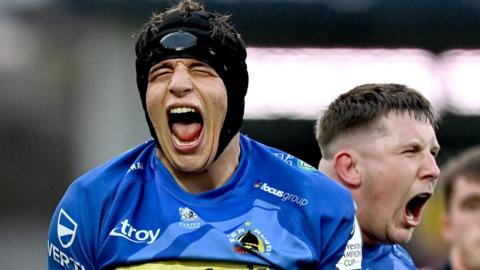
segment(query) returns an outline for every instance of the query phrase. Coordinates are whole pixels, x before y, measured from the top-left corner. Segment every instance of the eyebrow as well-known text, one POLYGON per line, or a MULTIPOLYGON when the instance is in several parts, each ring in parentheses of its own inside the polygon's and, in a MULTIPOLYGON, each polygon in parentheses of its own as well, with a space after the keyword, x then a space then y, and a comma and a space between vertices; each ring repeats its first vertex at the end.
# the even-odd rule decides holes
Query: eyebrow
MULTIPOLYGON (((160 69, 165 68, 172 68, 176 62, 172 62, 169 61, 165 62, 157 63, 156 65, 152 66, 149 72, 150 73, 152 73, 160 69)), ((193 59, 188 63, 184 63, 186 67, 190 69, 196 67, 204 67, 213 69, 211 66, 204 62, 193 59)))
POLYGON ((149 70, 149 74, 150 74, 160 69, 171 66, 172 65, 166 62, 162 62, 164 63, 159 63, 151 67, 150 72, 149 70))
POLYGON ((479 201, 480 199, 480 194, 476 194, 472 193, 473 194, 468 194, 468 195, 460 199, 460 204, 462 205, 469 202, 475 201, 479 201))

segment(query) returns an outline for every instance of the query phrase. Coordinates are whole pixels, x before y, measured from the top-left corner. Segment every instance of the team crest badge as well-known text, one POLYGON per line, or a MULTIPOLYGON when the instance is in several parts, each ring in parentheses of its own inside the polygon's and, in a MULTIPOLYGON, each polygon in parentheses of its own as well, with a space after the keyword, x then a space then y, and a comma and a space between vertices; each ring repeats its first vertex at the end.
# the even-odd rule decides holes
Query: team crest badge
POLYGON ((191 230, 199 228, 201 224, 198 216, 194 211, 187 207, 181 207, 179 208, 179 212, 181 223, 180 221, 180 226, 186 229, 191 229, 191 230))
POLYGON ((229 234, 229 239, 231 243, 237 243, 234 247, 234 251, 239 254, 254 253, 259 253, 267 255, 271 255, 272 247, 270 242, 264 234, 260 230, 256 228, 252 228, 251 223, 247 221, 240 227, 236 229, 236 230, 229 234))

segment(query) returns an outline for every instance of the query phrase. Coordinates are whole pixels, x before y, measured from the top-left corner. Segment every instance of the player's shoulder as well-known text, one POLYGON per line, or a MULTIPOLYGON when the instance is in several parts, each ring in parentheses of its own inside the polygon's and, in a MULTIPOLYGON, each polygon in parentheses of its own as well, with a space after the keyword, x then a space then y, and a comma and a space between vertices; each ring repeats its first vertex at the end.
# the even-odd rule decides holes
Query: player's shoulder
POLYGON ((279 163, 279 167, 283 167, 291 169, 297 169, 304 172, 315 172, 318 170, 309 164, 290 154, 277 148, 264 144, 256 140, 252 139, 245 135, 241 135, 240 142, 242 147, 242 151, 246 151, 246 154, 265 161, 271 161, 279 163), (278 162, 279 160, 284 162, 278 162), (284 166, 285 164, 290 166, 284 166))
POLYGON ((263 171, 268 174, 274 183, 283 189, 287 190, 296 194, 300 194, 317 207, 332 209, 334 212, 336 207, 350 209, 353 205, 353 200, 349 191, 342 186, 319 171, 314 167, 293 155, 274 147, 268 146, 252 139, 242 136, 244 148, 249 148, 250 162, 260 165, 253 165, 256 171, 263 171), (330 205, 332 201, 338 202, 334 206, 330 205), (245 147, 245 142, 249 144, 245 147))
POLYGON ((136 194, 130 187, 147 180, 142 175, 147 167, 147 163, 154 154, 154 142, 146 142, 119 155, 102 165, 91 170, 74 181, 69 187, 60 201, 51 219, 49 234, 49 267, 57 267, 61 265, 69 269, 80 267, 84 269, 94 269, 93 265, 96 260, 96 250, 100 247, 96 245, 110 232, 108 225, 112 218, 109 214, 112 210, 126 211, 132 205, 124 203, 129 200, 129 195, 132 199, 136 194), (70 259, 65 262, 63 258, 70 259), (115 201, 116 197, 121 198, 115 201), (59 256, 63 259, 58 260, 59 256))
POLYGON ((249 156, 249 160, 257 167, 267 167, 271 172, 272 168, 285 172, 303 175, 302 176, 310 174, 314 177, 318 177, 318 170, 309 164, 303 161, 295 156, 274 147, 266 145, 260 142, 243 135, 241 137, 242 155, 245 154, 249 156))
MULTIPOLYGON (((295 156, 277 148, 267 145, 249 138, 243 135, 242 140, 248 143, 248 154, 254 157, 253 158, 261 161, 261 166, 266 167, 264 166, 270 167, 269 170, 275 169, 283 173, 288 173, 289 175, 293 175, 312 185, 321 185, 335 189, 341 190, 343 192, 347 191, 343 187, 322 173, 316 168, 295 156)), ((241 142, 244 146, 245 143, 241 142)))

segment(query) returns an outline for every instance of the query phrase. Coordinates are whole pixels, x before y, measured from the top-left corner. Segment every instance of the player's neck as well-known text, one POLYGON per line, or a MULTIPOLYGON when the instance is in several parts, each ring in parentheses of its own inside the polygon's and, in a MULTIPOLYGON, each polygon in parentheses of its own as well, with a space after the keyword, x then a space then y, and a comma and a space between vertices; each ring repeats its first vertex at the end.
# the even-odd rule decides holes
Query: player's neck
POLYGON ((204 171, 197 173, 186 173, 178 171, 172 172, 177 183, 185 190, 191 193, 200 193, 215 189, 225 184, 233 174, 239 162, 240 152, 241 152, 240 147, 239 134, 236 134, 219 157, 204 171))

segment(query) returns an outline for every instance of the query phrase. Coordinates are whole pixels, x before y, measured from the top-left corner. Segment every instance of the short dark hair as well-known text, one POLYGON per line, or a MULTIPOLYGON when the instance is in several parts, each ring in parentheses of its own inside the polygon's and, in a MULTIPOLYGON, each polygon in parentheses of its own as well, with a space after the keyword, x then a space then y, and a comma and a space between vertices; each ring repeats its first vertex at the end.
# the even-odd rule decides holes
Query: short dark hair
POLYGON ((182 0, 173 5, 168 9, 163 12, 159 13, 155 13, 150 17, 148 22, 143 26, 142 32, 143 32, 152 27, 155 28, 155 26, 167 19, 169 15, 171 15, 178 12, 186 16, 188 16, 193 12, 203 11, 208 13, 211 15, 210 20, 211 33, 212 37, 218 35, 223 35, 234 39, 237 34, 232 25, 230 21, 232 16, 229 14, 223 14, 207 11, 206 12, 205 6, 200 3, 190 0, 182 0))
POLYGON ((440 182, 443 183, 444 197, 445 206, 447 211, 451 210, 450 209, 450 204, 452 195, 454 191, 455 186, 455 182, 461 177, 469 181, 474 181, 480 183, 480 145, 473 147, 468 149, 461 153, 457 156, 449 160, 442 170, 440 177, 440 182))
POLYGON ((386 115, 391 112, 407 112, 416 119, 429 122, 437 130, 440 119, 438 115, 433 109, 431 104, 422 94, 415 90, 404 85, 398 84, 365 84, 356 87, 336 98, 329 106, 317 122, 315 129, 316 138, 324 158, 332 158, 333 153, 330 153, 328 147, 334 140, 343 134, 350 132, 356 129, 369 126, 381 117, 386 115))

